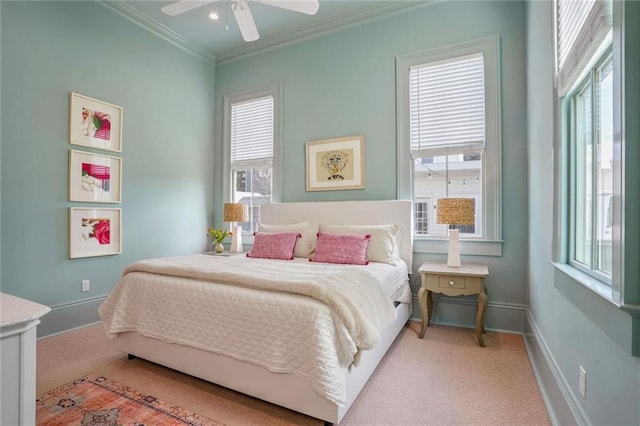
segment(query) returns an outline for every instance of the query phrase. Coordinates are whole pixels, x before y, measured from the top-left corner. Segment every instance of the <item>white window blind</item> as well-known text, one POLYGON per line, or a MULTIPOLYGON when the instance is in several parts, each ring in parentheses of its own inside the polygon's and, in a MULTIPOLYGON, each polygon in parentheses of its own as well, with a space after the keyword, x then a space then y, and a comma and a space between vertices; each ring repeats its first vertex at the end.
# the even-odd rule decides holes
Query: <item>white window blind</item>
POLYGON ((566 95, 578 78, 600 45, 612 28, 612 0, 556 0, 556 85, 560 96, 566 95))
POLYGON ((248 101, 232 104, 231 109, 231 163, 236 165, 240 163, 245 167, 263 167, 271 164, 273 159, 274 139, 274 100, 272 96, 268 96, 248 101))
POLYGON ((410 135, 411 154, 413 158, 441 155, 483 151, 485 140, 485 106, 484 61, 482 52, 423 65, 412 66, 409 71, 410 135))

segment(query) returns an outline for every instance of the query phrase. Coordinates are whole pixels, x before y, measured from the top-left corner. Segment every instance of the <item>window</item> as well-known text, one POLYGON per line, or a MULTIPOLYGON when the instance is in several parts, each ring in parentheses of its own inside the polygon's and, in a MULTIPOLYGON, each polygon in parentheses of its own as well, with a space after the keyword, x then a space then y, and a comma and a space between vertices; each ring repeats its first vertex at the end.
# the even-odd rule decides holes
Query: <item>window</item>
POLYGON ((574 93, 569 96, 569 108, 571 112, 571 121, 569 141, 569 155, 570 163, 569 186, 572 190, 571 194, 569 214, 570 246, 570 261, 571 265, 609 284, 611 283, 612 265, 612 227, 611 204, 613 192, 613 84, 611 51, 607 51, 602 59, 593 67, 574 93))
POLYGON ((481 152, 470 154, 459 154, 431 157, 422 157, 414 160, 414 204, 415 234, 434 237, 443 237, 447 235, 447 229, 459 229, 462 237, 479 237, 482 233, 482 184, 481 180, 482 170, 481 152), (477 226, 473 225, 448 225, 436 223, 436 211, 437 199, 445 197, 454 198, 474 198, 476 207, 475 220, 477 226), (418 206, 418 201, 425 198, 433 200, 432 208, 424 212, 418 206), (425 225, 419 225, 419 221, 425 222, 425 225))
POLYGON ((621 165, 622 102, 620 98, 621 74, 614 61, 621 59, 615 50, 621 47, 619 38, 614 39, 613 24, 613 6, 610 0, 577 2, 569 0, 556 0, 556 88, 561 107, 559 118, 562 124, 561 147, 564 161, 558 165, 562 184, 557 187, 561 190, 560 208, 564 213, 557 225, 561 238, 558 245, 558 267, 581 283, 615 303, 621 303, 622 277, 621 256, 623 252, 623 243, 621 235, 623 202, 621 165))
POLYGON ((250 221, 241 225, 244 231, 252 233, 256 228, 260 218, 260 205, 274 201, 274 194, 278 193, 279 180, 275 172, 278 168, 279 136, 280 97, 281 89, 278 84, 265 89, 224 96, 225 136, 225 163, 228 192, 225 196, 225 200, 248 204, 250 221))
MULTIPOLYGON (((499 38, 495 36, 484 39, 399 57, 397 61, 398 88, 398 196, 414 200, 414 225, 416 240, 446 237, 450 226, 435 223, 437 199, 444 197, 474 198, 476 203, 476 225, 458 227, 463 238, 479 242, 500 241, 500 178, 499 71, 499 38)), ((501 248, 487 246, 475 253, 488 254, 500 254, 501 248)), ((426 251, 440 251, 436 248, 426 247, 426 251)))
POLYGON ((416 235, 429 235, 429 222, 433 220, 432 216, 429 209, 429 202, 417 198, 414 202, 414 210, 415 222, 414 226, 416 235))

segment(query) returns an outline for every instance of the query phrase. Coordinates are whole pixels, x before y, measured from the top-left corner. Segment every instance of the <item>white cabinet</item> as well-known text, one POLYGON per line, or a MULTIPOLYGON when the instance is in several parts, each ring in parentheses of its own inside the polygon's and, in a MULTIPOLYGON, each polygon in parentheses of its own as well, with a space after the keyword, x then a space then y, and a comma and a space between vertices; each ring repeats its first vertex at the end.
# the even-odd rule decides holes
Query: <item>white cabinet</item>
POLYGON ((0 425, 35 425, 36 374, 36 327, 40 322, 39 318, 50 311, 49 307, 24 299, 0 292, 0 358, 1 362, 0 373, 1 384, 0 395, 0 425))

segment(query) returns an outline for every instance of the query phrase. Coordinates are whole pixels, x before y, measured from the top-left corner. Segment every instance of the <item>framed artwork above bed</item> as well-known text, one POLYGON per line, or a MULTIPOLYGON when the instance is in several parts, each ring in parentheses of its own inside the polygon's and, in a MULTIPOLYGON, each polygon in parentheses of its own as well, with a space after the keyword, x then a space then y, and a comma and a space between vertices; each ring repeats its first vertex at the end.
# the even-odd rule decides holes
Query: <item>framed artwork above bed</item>
POLYGON ((365 156, 364 145, 365 139, 364 135, 351 136, 312 141, 306 142, 306 191, 315 191, 365 189, 365 156))
POLYGON ((69 258, 76 258, 91 257, 117 254, 121 253, 122 242, 121 231, 121 208, 79 208, 69 207, 69 258))
POLYGON ((122 160, 120 157, 101 155, 95 153, 70 150, 69 159, 69 201, 89 202, 120 203, 121 199, 121 190, 122 160))
POLYGON ((111 151, 122 152, 122 127, 123 111, 122 107, 105 102, 72 92, 70 93, 69 108, 69 143, 79 145, 111 151))

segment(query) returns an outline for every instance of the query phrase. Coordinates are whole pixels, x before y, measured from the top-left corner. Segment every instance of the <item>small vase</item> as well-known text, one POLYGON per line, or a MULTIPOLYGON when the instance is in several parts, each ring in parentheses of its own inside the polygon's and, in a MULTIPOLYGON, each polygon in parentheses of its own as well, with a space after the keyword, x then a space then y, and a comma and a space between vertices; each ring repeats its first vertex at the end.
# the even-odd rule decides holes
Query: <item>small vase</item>
POLYGON ((224 250, 224 245, 221 243, 217 243, 216 245, 215 243, 214 249, 216 253, 222 253, 224 250))

